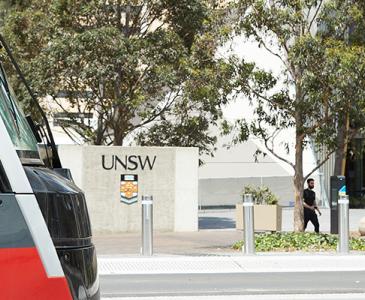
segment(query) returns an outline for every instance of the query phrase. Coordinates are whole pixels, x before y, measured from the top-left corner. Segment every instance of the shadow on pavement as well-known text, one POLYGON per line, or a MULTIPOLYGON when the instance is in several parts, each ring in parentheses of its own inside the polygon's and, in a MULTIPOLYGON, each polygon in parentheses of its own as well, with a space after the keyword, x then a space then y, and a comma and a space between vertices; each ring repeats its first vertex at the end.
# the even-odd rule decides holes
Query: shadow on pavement
POLYGON ((234 229, 235 227, 235 220, 231 219, 232 218, 216 217, 199 217, 199 230, 204 229, 234 229))

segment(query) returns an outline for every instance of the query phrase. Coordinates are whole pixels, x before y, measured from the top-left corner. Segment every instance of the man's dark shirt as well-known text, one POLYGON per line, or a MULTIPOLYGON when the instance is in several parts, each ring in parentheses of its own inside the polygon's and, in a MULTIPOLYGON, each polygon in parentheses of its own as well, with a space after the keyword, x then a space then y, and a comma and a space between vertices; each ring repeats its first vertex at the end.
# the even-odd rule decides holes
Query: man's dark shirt
POLYGON ((303 195, 304 202, 310 206, 314 206, 313 205, 315 201, 315 192, 312 190, 308 188, 304 190, 303 195))

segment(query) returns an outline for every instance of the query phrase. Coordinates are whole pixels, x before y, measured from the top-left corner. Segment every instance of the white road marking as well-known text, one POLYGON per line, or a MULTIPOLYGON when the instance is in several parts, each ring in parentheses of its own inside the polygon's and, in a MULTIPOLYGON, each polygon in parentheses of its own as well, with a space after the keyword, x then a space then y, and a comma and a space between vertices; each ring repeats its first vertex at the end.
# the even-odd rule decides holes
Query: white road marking
POLYGON ((216 273, 275 272, 307 272, 330 271, 365 271, 365 255, 256 255, 254 256, 216 256, 190 257, 186 256, 146 257, 99 257, 98 261, 99 275, 105 275, 144 274, 183 274, 216 273))

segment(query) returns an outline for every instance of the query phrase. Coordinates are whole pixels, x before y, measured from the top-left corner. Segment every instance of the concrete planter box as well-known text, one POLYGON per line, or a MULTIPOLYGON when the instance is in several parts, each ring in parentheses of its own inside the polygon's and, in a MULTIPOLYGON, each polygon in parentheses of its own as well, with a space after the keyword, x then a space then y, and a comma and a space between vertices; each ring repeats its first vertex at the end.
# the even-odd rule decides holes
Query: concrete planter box
MULTIPOLYGON (((255 231, 281 231, 282 219, 282 210, 281 206, 277 205, 254 205, 254 227, 255 231)), ((236 229, 242 230, 244 229, 243 204, 236 204, 236 229)))

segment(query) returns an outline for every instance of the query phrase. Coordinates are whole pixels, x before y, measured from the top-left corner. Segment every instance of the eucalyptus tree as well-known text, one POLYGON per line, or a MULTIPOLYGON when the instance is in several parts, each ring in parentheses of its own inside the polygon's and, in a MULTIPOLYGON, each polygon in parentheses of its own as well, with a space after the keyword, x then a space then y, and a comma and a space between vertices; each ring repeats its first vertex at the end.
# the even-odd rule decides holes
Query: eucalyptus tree
POLYGON ((365 104, 364 59, 365 55, 365 5, 363 1, 353 0, 342 1, 337 0, 326 3, 324 7, 321 15, 319 35, 323 41, 331 42, 333 46, 328 56, 329 60, 328 66, 333 71, 328 86, 332 86, 332 99, 336 99, 336 103, 341 103, 336 122, 337 128, 337 136, 336 140, 337 144, 335 159, 334 175, 345 175, 346 155, 349 143, 355 135, 364 131, 365 121, 363 117, 365 104))
MULTIPOLYGON (((314 172, 324 164, 337 147, 337 127, 338 117, 347 106, 342 100, 350 94, 351 86, 363 84, 364 65, 362 48, 353 48, 350 53, 343 43, 317 33, 318 25, 322 24, 329 6, 333 8, 331 13, 342 14, 341 7, 333 5, 333 1, 309 0, 241 0, 235 5, 238 17, 236 32, 254 40, 264 49, 281 61, 282 69, 280 75, 258 68, 256 64, 245 60, 238 62, 240 73, 240 92, 247 96, 254 107, 255 117, 253 123, 248 123, 244 120, 239 120, 238 124, 241 131, 238 141, 247 138, 247 131, 261 139, 267 150, 280 160, 291 166, 294 172, 293 182, 295 192, 294 231, 303 231, 303 209, 302 198, 304 182, 314 172), (303 165, 303 150, 310 146, 323 153, 322 157, 308 173, 304 174, 303 165), (284 129, 293 129, 295 138, 291 143, 289 135, 281 145, 274 141, 284 129), (289 159, 287 155, 283 155, 280 146, 289 154, 293 154, 294 160, 289 159), (360 76, 350 78, 358 71, 360 76)), ((356 89, 357 96, 360 104, 363 98, 363 91, 356 89)), ((348 2, 346 8, 353 13, 359 13, 348 2)))

